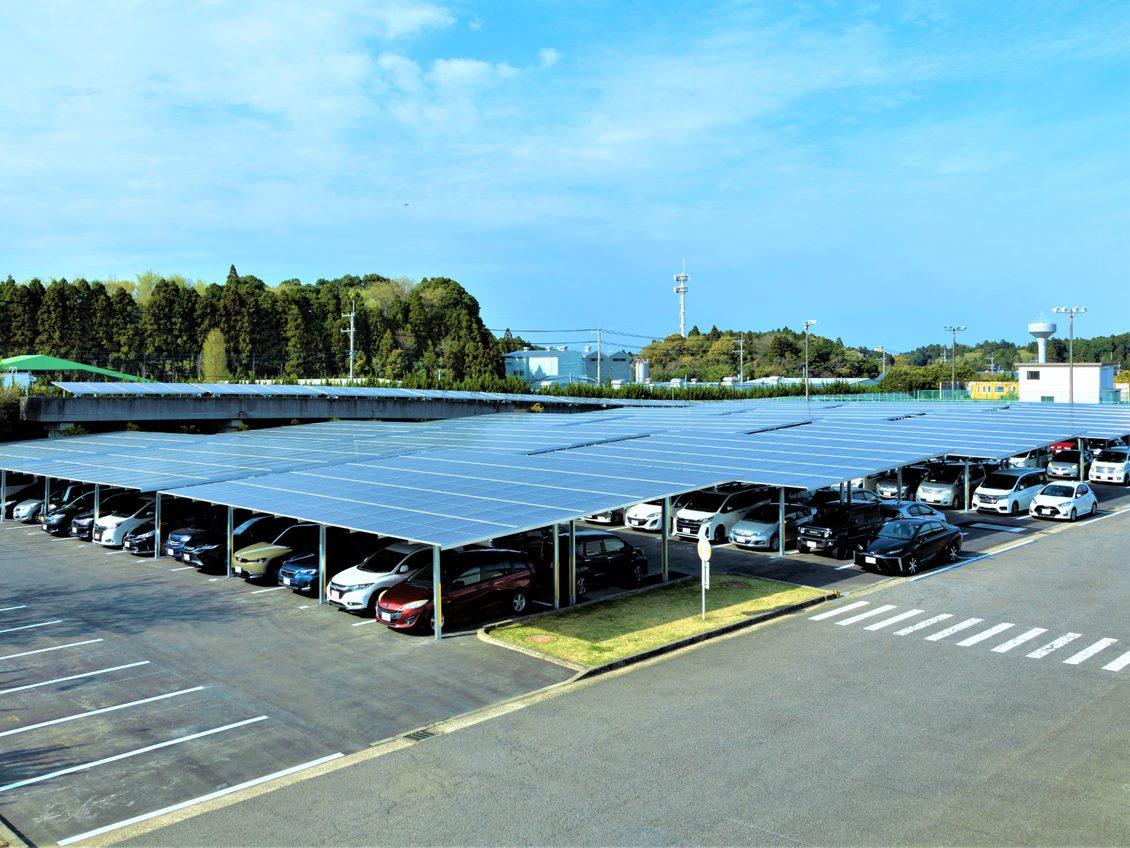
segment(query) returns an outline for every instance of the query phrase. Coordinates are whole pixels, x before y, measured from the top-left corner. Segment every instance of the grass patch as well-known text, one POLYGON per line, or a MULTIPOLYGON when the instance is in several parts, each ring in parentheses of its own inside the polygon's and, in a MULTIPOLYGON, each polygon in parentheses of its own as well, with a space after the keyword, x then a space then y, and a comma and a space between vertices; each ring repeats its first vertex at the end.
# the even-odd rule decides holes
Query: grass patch
POLYGON ((701 590, 698 581, 668 586, 628 597, 601 602, 552 616, 545 616, 526 623, 515 623, 491 631, 493 637, 520 646, 534 649, 582 666, 594 667, 766 612, 821 596, 826 593, 806 587, 791 587, 784 584, 740 575, 715 574, 707 594, 707 614, 705 622, 701 617, 701 590))

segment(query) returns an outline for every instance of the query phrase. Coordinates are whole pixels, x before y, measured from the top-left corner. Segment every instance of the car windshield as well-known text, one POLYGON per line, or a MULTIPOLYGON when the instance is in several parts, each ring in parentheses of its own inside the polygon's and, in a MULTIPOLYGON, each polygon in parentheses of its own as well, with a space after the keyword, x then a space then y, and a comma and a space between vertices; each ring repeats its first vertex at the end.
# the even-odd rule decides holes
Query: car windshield
POLYGON ((1096 461, 1105 462, 1121 463, 1126 461, 1128 453, 1124 450, 1105 449, 1100 451, 1096 456, 1096 461))
POLYGON ((963 470, 961 466, 938 466, 930 469, 925 478, 925 482, 952 483, 959 479, 963 470))
POLYGON ((1054 462, 1071 463, 1077 462, 1079 458, 1079 452, 1076 450, 1065 450, 1057 453, 1054 462))
POLYGON ((1070 498, 1074 496, 1074 487, 1069 485, 1059 484, 1050 484, 1043 489, 1041 494, 1046 496, 1070 498))
POLYGON ((747 520, 765 523, 775 522, 779 520, 779 506, 774 504, 763 504, 748 514, 747 520))
POLYGON ((266 520, 261 516, 255 516, 246 520, 234 528, 233 535, 238 536, 246 533, 262 520, 266 520))
POLYGON ((401 550, 384 549, 366 558, 358 567, 362 571, 373 573, 386 573, 391 571, 409 555, 401 550))
POLYGON ((93 493, 91 492, 79 496, 64 505, 59 509, 67 510, 83 506, 87 503, 93 503, 93 493))
POLYGON ((881 537, 899 539, 911 539, 917 534, 918 526, 915 522, 907 521, 890 521, 881 528, 878 534, 881 537))
POLYGON ((293 547, 300 544, 310 536, 313 529, 312 525, 294 525, 282 531, 274 540, 273 544, 289 547, 293 547))
POLYGON ((704 493, 698 493, 689 498, 684 507, 690 510, 705 512, 717 512, 722 506, 728 496, 717 493, 702 492, 704 493))
POLYGON ((1013 489, 1018 478, 1012 475, 995 473, 989 475, 982 484, 984 489, 1010 491, 1013 489))

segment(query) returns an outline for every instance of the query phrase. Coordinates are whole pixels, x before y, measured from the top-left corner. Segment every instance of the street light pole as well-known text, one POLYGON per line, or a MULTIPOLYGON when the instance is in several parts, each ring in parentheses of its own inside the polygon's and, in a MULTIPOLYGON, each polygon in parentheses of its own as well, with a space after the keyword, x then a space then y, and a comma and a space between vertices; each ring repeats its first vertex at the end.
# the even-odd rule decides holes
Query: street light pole
POLYGON ((342 319, 349 318, 349 327, 341 329, 341 333, 349 335, 349 380, 351 383, 354 379, 355 341, 355 321, 356 315, 355 300, 351 300, 351 312, 341 314, 342 319))
POLYGON ((1061 314, 1067 314, 1069 318, 1069 404, 1073 404, 1073 321, 1076 314, 1086 313, 1087 309, 1085 306, 1063 306, 1061 307, 1053 307, 1053 312, 1061 314))
POLYGON ((951 398, 956 382, 956 334, 967 329, 966 325, 948 325, 943 328, 952 333, 951 364, 951 398))
POLYGON ((816 319, 807 319, 803 321, 805 337, 805 357, 804 378, 805 394, 806 404, 809 400, 809 330, 811 326, 818 322, 816 319))
POLYGON ((880 353, 881 361, 881 380, 885 378, 886 362, 886 354, 884 346, 879 346, 873 349, 880 353))

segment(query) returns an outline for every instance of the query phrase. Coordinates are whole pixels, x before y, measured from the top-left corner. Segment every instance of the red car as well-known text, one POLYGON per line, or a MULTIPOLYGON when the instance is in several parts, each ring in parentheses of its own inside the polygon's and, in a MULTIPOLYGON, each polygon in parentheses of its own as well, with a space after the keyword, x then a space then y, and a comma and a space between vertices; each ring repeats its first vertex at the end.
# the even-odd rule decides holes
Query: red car
MULTIPOLYGON (((517 551, 485 548, 444 552, 441 556, 441 575, 443 623, 477 621, 491 614, 522 614, 527 610, 534 576, 533 568, 525 555, 517 551)), ((434 630, 433 591, 433 573, 431 567, 424 567, 403 582, 383 593, 376 604, 376 620, 392 628, 403 630, 434 630)))
POLYGON ((1078 449, 1078 442, 1074 440, 1070 441, 1063 441, 1054 443, 1049 447, 1053 455, 1066 450, 1074 450, 1078 449))

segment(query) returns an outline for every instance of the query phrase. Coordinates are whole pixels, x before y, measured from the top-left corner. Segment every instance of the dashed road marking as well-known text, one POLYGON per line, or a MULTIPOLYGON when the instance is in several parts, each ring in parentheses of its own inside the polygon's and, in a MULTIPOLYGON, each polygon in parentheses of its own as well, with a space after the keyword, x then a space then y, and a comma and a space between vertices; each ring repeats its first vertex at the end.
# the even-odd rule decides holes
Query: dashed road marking
POLYGON ((822 620, 868 605, 869 601, 858 601, 809 617, 809 620, 818 621, 822 620))
POLYGON ((263 593, 276 591, 281 590, 288 587, 280 586, 275 586, 257 590, 250 592, 250 594, 259 594, 263 593))
POLYGON ((1103 665, 1103 670, 1112 671, 1119 671, 1128 666, 1130 666, 1130 650, 1118 657, 1118 658, 1104 666, 1103 665))
POLYGON ((46 621, 32 624, 3 629, 0 629, 0 634, 22 631, 48 626, 60 623, 64 620, 61 619, 46 621))
POLYGON ((12 606, 0 608, 0 612, 5 612, 17 610, 21 609, 25 609, 28 605, 16 605, 12 606))
POLYGON ((931 626, 942 621, 952 618, 952 614, 945 613, 936 615, 908 627, 895 631, 894 635, 900 636, 904 636, 931 626))
POLYGON ((924 611, 920 609, 912 609, 863 628, 869 631, 877 631, 891 625, 923 613, 924 611))
POLYGON ((1015 626, 1011 623, 1002 623, 996 625, 958 642, 958 647, 968 647, 977 644, 1015 626))
POLYGON ((993 651, 999 653, 1005 653, 1020 645, 1033 639, 1047 632, 1046 628, 1031 628, 1031 629, 993 648, 993 651))
POLYGON ((882 605, 873 609, 859 613, 846 619, 839 620, 835 623, 841 626, 845 626, 888 612, 896 607, 893 605, 882 605))
POLYGON ((938 641, 958 632, 980 623, 984 620, 980 618, 970 618, 946 628, 942 630, 925 637, 927 641, 938 641))
POLYGON ((0 738, 19 734, 50 726, 71 722, 98 715, 104 714, 159 701, 204 690, 204 685, 176 691, 112 706, 86 711, 55 719, 41 722, 0 732, 0 738))
POLYGON ((1118 641, 1117 639, 1111 638, 1105 638, 1099 640, 1065 660, 1063 662, 1070 665, 1076 665, 1080 664, 1118 641))
POLYGON ((1075 633, 1068 633, 1026 655, 1028 658, 1039 659, 1044 657, 1061 647, 1080 637, 1083 634, 1075 633))

